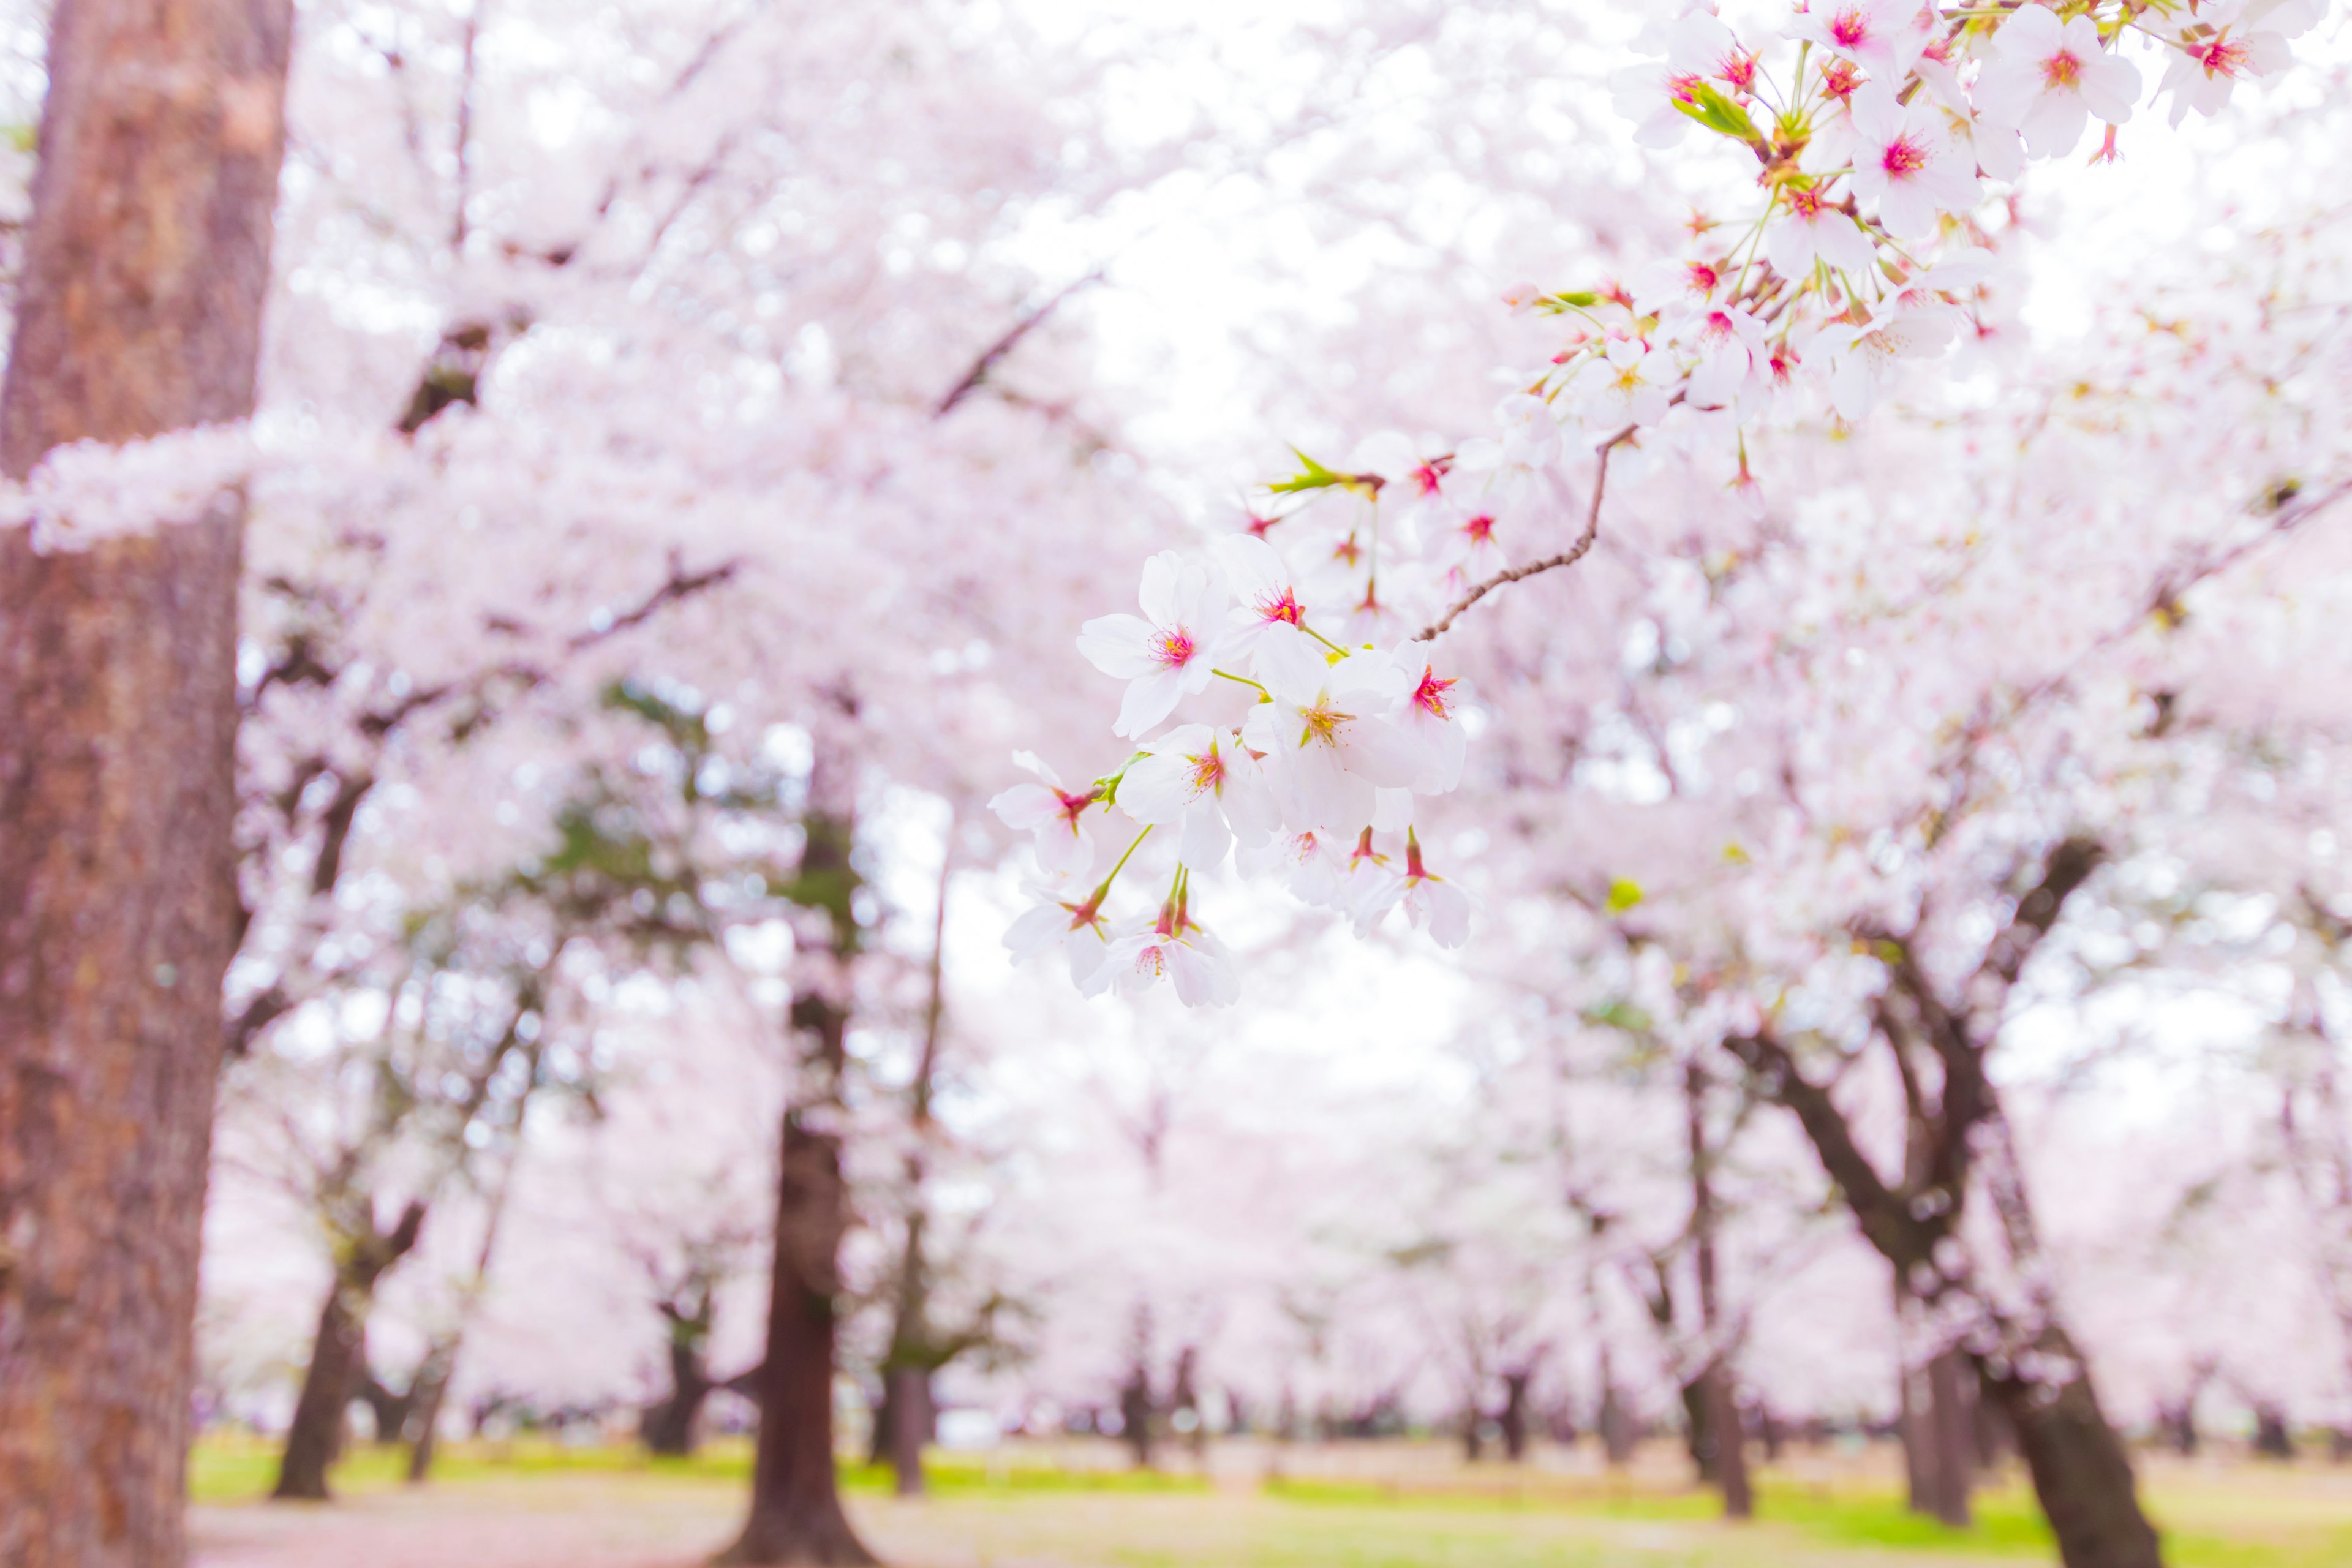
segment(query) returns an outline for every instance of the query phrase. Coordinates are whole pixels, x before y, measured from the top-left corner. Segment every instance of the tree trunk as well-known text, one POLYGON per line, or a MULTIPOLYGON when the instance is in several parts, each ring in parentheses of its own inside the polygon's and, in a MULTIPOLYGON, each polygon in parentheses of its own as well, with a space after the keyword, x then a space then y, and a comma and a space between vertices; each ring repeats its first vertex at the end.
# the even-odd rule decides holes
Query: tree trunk
POLYGON ((2285 1415, 2281 1406, 2266 1402, 2256 1402, 2252 1407, 2257 1425, 2252 1449, 2258 1458, 2280 1461, 2293 1461, 2294 1450, 2285 1415))
POLYGON ((1725 1517, 1744 1520, 1754 1517, 1754 1500, 1749 1471, 1746 1460, 1743 1426, 1736 1403, 1729 1369, 1717 1363, 1701 1379, 1706 1406, 1716 1474, 1715 1479, 1723 1495, 1725 1517))
MULTIPOLYGON (((741 1536, 718 1561, 723 1564, 869 1564, 876 1561, 855 1534, 842 1509, 836 1487, 833 1410, 839 1244, 846 1226, 846 1195, 836 1135, 810 1128, 796 1107, 784 1116, 771 1305, 750 1516, 741 1536)), ((829 1007, 830 1019, 820 1022, 837 1048, 846 1015, 829 1007)))
POLYGON ((429 1479, 437 1446, 441 1413, 454 1372, 457 1344, 445 1340, 432 1344, 412 1384, 412 1436, 405 1473, 407 1485, 420 1486, 429 1479))
POLYGON ((1717 1446, 1712 1429, 1712 1413, 1704 1374, 1679 1387, 1685 1422, 1685 1446, 1700 1484, 1711 1486, 1717 1481, 1717 1446))
POLYGON ((1928 1415, 1932 1435, 1930 1508, 1936 1518, 1955 1528, 1965 1529, 1971 1525, 1970 1493, 1974 1479, 1972 1460, 1975 1445, 1974 1406, 1969 1396, 1969 1371, 1963 1352, 1952 1347, 1939 1353, 1927 1366, 1928 1415))
POLYGON ((1507 1462, 1520 1463, 1527 1458, 1529 1432, 1528 1391, 1532 1376, 1531 1372, 1521 1370, 1504 1374, 1505 1401, 1498 1421, 1507 1462))
MULTIPOLYGON (((242 504, 226 497, 200 520, 100 542, 85 552, 37 556, 25 528, 0 529, 0 1560, 14 1568, 100 1568, 179 1563, 200 1226, 222 1027, 221 983, 240 928, 233 849, 236 617, 242 504)), ((0 414, 0 469, 21 479, 52 447, 86 438, 119 443, 250 413, 268 266, 289 24, 289 0, 59 0, 53 14, 37 176, 0 414)))
POLYGON ((644 1410, 640 1434, 650 1454, 677 1458, 691 1456, 698 1443, 699 1413, 713 1385, 705 1364, 703 1352, 708 1328, 706 1320, 698 1335, 690 1331, 694 1325, 674 1322, 667 1348, 672 1389, 667 1397, 644 1410))
POLYGON ((360 1331, 347 1304, 345 1285, 339 1279, 331 1284, 320 1317, 313 1349, 286 1439, 272 1498, 291 1500, 326 1500, 329 1497, 328 1470, 339 1455, 360 1331))
POLYGON ((2132 1471, 2124 1447, 2105 1418, 2088 1378, 2062 1336, 2053 1331, 2046 1348, 2061 1364, 2074 1363, 2077 1375, 2060 1385, 2023 1378, 2012 1368, 1979 1365, 1982 1395, 2008 1417, 2058 1544, 2064 1568, 2162 1568, 2158 1537, 2137 1505, 2132 1471))
POLYGON ((283 1500, 326 1500, 330 1496, 326 1472, 340 1454, 347 1408, 354 1395, 367 1313, 376 1284, 384 1271, 413 1249, 420 1236, 425 1209, 412 1201, 390 1233, 370 1232, 348 1245, 322 1308, 312 1353, 289 1427, 272 1498, 283 1500))
POLYGON ((1613 1469, 1630 1464, 1637 1446, 1632 1422, 1614 1382, 1610 1359, 1604 1347, 1600 1363, 1601 1397, 1594 1422, 1607 1464, 1613 1469))
POLYGON ((921 1459, 932 1422, 932 1401, 929 1374, 919 1366, 901 1365, 889 1372, 889 1391, 887 1401, 889 1414, 888 1458, 893 1469, 896 1494, 901 1497, 922 1496, 926 1489, 921 1459))

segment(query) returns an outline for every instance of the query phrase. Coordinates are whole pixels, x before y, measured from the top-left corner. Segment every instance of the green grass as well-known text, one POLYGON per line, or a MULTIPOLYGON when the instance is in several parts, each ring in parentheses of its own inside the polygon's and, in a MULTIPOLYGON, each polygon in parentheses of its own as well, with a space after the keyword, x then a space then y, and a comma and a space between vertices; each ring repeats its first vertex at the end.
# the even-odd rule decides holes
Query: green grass
MULTIPOLYGON (((1909 1512, 1882 1468, 1808 1480, 1782 1473, 1762 1478, 1756 1525, 1722 1526, 1713 1495, 1685 1487, 1670 1468, 1616 1478, 1487 1466, 1474 1469, 1416 1468, 1401 1450, 1395 1468, 1371 1479, 1295 1475, 1254 1485, 1242 1474, 1217 1487, 1191 1474, 1145 1473, 1066 1463, 1048 1452, 1014 1448, 990 1455, 935 1454, 927 1467, 933 1500, 910 1513, 889 1500, 887 1468, 845 1465, 842 1483, 876 1518, 929 1519, 935 1527, 983 1533, 1005 1552, 1139 1568, 1750 1568, 1835 1563, 1849 1556, 2053 1563, 2052 1539, 2028 1490, 2014 1479, 1977 1494, 1973 1527, 1958 1531, 1909 1512)), ((2145 1478, 2147 1503, 2165 1529, 2168 1568, 2342 1568, 2352 1563, 2352 1473, 2307 1463, 2287 1470, 2248 1466, 2200 1470, 2152 1466, 2145 1478)), ((658 1496, 701 1498, 718 1514, 735 1507, 751 1467, 747 1440, 718 1440, 688 1460, 655 1460, 627 1447, 574 1447, 528 1436, 507 1443, 452 1443, 441 1454, 435 1479, 448 1486, 595 1480, 609 1507, 625 1510, 658 1496)), ((276 1473, 276 1450, 262 1439, 209 1436, 194 1451, 190 1489, 200 1503, 243 1503, 264 1497, 276 1473)), ((404 1453, 362 1447, 334 1471, 337 1493, 355 1497, 400 1489, 404 1453)))

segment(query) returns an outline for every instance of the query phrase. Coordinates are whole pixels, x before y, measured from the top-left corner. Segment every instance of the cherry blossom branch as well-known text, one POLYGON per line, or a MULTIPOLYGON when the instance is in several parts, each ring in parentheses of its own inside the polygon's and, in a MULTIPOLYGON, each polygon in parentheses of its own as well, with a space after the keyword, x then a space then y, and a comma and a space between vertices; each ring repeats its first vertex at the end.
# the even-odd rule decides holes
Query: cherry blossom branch
POLYGON ((1637 435, 1640 426, 1629 424, 1596 446, 1599 465, 1582 533, 1568 549, 1557 554, 1500 572, 1480 583, 1447 609, 1442 617, 1423 629, 1411 640, 1418 642, 1432 640, 1447 631, 1457 617, 1497 587, 1547 572, 1574 564, 1587 553, 1597 540, 1601 509, 1605 490, 1610 461, 1614 449, 1637 435))
POLYGON ((1070 297, 1104 279, 1103 268, 1098 268, 1068 284, 1024 316, 977 357, 961 379, 944 395, 934 410, 933 418, 943 418, 982 384, 994 366, 1033 331, 1045 321, 1070 297))

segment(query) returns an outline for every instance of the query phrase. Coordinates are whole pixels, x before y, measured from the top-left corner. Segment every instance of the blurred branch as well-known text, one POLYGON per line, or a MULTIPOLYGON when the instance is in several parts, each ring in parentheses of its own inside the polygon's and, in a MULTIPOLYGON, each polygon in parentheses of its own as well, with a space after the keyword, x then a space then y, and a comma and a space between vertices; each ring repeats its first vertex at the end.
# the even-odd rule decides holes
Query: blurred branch
POLYGON ((1068 284, 1024 316, 978 356, 961 379, 945 395, 934 410, 934 418, 943 418, 973 392, 980 388, 994 366, 1056 310, 1068 298, 1103 280, 1103 269, 1098 268, 1068 284))

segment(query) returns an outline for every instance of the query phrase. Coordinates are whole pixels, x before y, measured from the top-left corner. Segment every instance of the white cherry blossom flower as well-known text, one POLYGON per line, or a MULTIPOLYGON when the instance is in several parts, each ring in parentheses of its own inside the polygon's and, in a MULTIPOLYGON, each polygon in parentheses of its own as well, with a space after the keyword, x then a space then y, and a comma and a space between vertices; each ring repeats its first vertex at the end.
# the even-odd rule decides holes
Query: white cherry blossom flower
POLYGON ((1668 32, 1665 59, 1647 61, 1617 73, 1612 84, 1617 111, 1637 123, 1636 139, 1643 147, 1664 148, 1677 143, 1692 121, 1675 105, 1697 102, 1699 84, 1706 83, 1737 95, 1748 91, 1759 72, 1756 59, 1717 16, 1696 9, 1678 19, 1668 32))
POLYGON ((1628 425, 1649 426, 1663 420, 1672 402, 1668 388, 1677 377, 1670 362, 1637 340, 1620 338, 1610 342, 1602 356, 1587 362, 1573 382, 1590 423, 1613 429, 1628 425))
POLYGON ((2297 0, 2249 4, 2206 6, 2187 16, 2168 56, 2168 69, 2158 89, 2158 96, 2172 94, 2171 124, 2178 127, 2191 110, 2211 116, 2226 107, 2238 80, 2262 79, 2284 69, 2291 61, 2289 40, 2315 21, 2315 7, 2297 0))
POLYGON ((1243 729, 1245 743, 1266 758, 1267 773, 1286 823, 1350 835, 1370 824, 1376 808, 1375 789, 1408 787, 1418 768, 1415 748, 1388 716, 1410 688, 1410 679, 1385 655, 1362 651, 1325 668, 1318 684, 1270 687, 1271 701, 1254 707, 1243 729))
POLYGON ((1993 37, 1990 56, 1978 79, 1974 101, 1988 122, 2021 131, 2028 152, 2035 157, 2063 156, 2075 147, 2092 114, 2113 125, 2127 121, 2141 82, 2133 64, 2104 48, 2095 20, 2082 15, 2062 23, 2055 14, 2041 5, 2026 5, 2014 11, 1993 37))
POLYGON ((1689 400, 1702 406, 1728 405, 1748 385, 1758 363, 1769 356, 1765 327, 1753 314, 1736 305, 1717 304, 1676 325, 1677 337, 1696 356, 1688 379, 1689 400))
POLYGON ((1104 983, 1129 994, 1145 990, 1164 978, 1171 982, 1179 1000, 1187 1006, 1224 1006, 1239 999, 1239 978, 1230 952, 1218 940, 1178 912, 1164 912, 1158 925, 1111 939, 1105 962, 1097 974, 1097 990, 1104 983))
POLYGON ((1819 45, 1864 67, 1874 76, 1893 82, 1907 72, 1933 36, 1935 13, 1920 0, 1832 0, 1818 9, 1800 8, 1790 29, 1790 37, 1819 45))
POLYGON ((1181 824, 1180 858, 1186 866, 1199 871, 1219 865, 1233 841, 1250 848, 1263 843, 1281 826, 1281 818, 1260 767, 1231 733, 1197 724, 1180 726, 1144 748, 1147 754, 1129 765, 1118 790, 1118 805, 1138 821, 1152 825, 1181 824))
POLYGON ((1457 678, 1437 678, 1432 666, 1427 665, 1398 712, 1398 725, 1417 754, 1417 766, 1408 788, 1423 795, 1447 794, 1458 786, 1466 752, 1466 734, 1459 710, 1472 697, 1467 683, 1457 678))
POLYGON ((1840 321, 1824 328, 1815 339, 1815 347, 1827 353, 1831 402, 1840 416, 1851 422, 1865 417, 1874 405, 1878 390, 1900 360, 1932 357, 1942 353, 1953 341, 1967 318, 1958 308, 1938 301, 1910 310, 1896 306, 1883 312, 1864 327, 1840 321))
POLYGON ((1003 940, 1015 964, 1024 963, 1058 943, 1067 955, 1073 979, 1084 990, 1102 968, 1108 952, 1108 931, 1099 910, 1105 889, 1097 888, 1090 896, 1072 901, 1077 889, 1068 879, 1059 879, 1048 883, 1033 883, 1024 889, 1037 901, 1012 922, 1003 940))
POLYGON ((1496 520, 1492 510, 1463 506, 1453 508, 1449 515, 1434 520, 1437 537, 1429 548, 1429 565, 1445 574, 1469 581, 1480 581, 1507 567, 1509 560, 1493 536, 1496 520))
POLYGON ((1871 268, 1876 253, 1869 237, 1850 214, 1823 196, 1819 188, 1790 185, 1784 190, 1785 213, 1767 226, 1764 241, 1767 258, 1783 277, 1799 280, 1811 271, 1816 260, 1850 273, 1860 273, 1871 268))
POLYGON ((1697 310, 1708 308, 1731 281, 1731 276, 1717 263, 1701 258, 1663 260, 1644 268, 1632 289, 1634 312, 1644 316, 1680 310, 1697 310))
POLYGON ((1299 684, 1314 678, 1323 666, 1324 649, 1303 630, 1304 612, 1293 574, 1280 554, 1262 538, 1240 534, 1219 537, 1209 547, 1226 576, 1237 604, 1230 615, 1225 650, 1234 656, 1248 658, 1254 674, 1264 682, 1284 676, 1299 684))
POLYGON ((1942 111, 1924 96, 1905 107, 1881 84, 1871 83, 1855 93, 1851 115, 1857 136, 1851 185, 1858 199, 1877 204, 1881 222, 1897 237, 1916 237, 1932 232, 1941 213, 1964 211, 1975 205, 1981 194, 1970 157, 1955 142, 1942 111))
POLYGON ((1239 852, 1236 858, 1243 869, 1252 874, 1276 874, 1282 876, 1292 893, 1309 906, 1335 907, 1344 895, 1347 860, 1329 835, 1311 830, 1280 835, 1262 847, 1239 852))
POLYGON ((1441 947, 1455 950, 1466 943, 1473 900, 1460 886, 1427 872, 1422 866, 1418 844, 1409 843, 1407 872, 1400 901, 1412 926, 1425 929, 1441 947))
POLYGON ((1092 864, 1095 847, 1082 821, 1085 815, 1100 798, 1091 787, 1081 795, 1066 790, 1055 772, 1031 752, 1015 752, 1013 762, 1042 782, 1014 785, 1000 793, 989 802, 990 807, 1009 828, 1034 833, 1037 862, 1046 873, 1073 877, 1083 876, 1092 864))
POLYGON ((1206 563, 1187 559, 1171 551, 1160 552, 1146 563, 1139 598, 1144 617, 1118 613, 1086 622, 1077 641, 1078 650, 1105 673, 1129 681, 1113 732, 1129 738, 1144 734, 1165 720, 1182 698, 1206 688, 1224 629, 1225 585, 1206 563))

